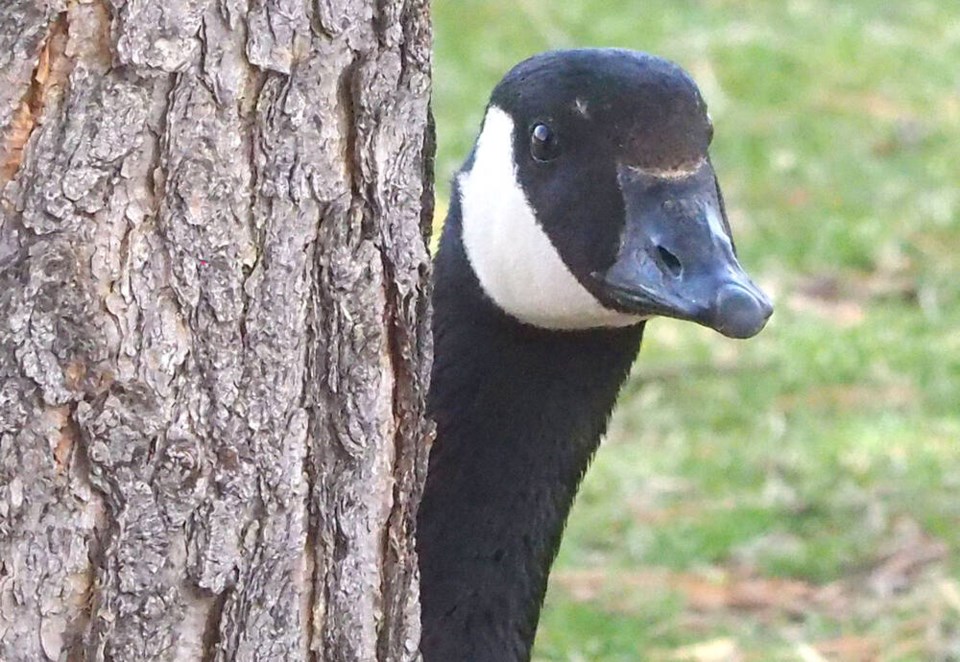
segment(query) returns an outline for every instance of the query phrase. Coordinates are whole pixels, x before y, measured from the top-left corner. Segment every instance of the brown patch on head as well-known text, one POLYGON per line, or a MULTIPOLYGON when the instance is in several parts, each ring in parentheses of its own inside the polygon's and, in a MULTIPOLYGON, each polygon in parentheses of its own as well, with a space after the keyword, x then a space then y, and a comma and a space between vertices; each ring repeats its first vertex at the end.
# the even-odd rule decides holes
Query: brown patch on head
POLYGON ((655 171, 693 171, 706 157, 712 130, 706 106, 694 81, 679 66, 661 58, 637 52, 614 49, 587 49, 544 53, 517 65, 494 90, 490 103, 505 110, 522 126, 528 127, 546 120, 560 136, 571 135, 585 142, 602 144, 601 149, 614 151, 617 164, 655 171))
POLYGON ((712 130, 704 102, 691 81, 685 77, 673 76, 653 76, 651 80, 645 80, 631 90, 627 105, 635 111, 624 128, 629 138, 624 142, 623 164, 653 171, 674 172, 693 172, 706 158, 712 130))

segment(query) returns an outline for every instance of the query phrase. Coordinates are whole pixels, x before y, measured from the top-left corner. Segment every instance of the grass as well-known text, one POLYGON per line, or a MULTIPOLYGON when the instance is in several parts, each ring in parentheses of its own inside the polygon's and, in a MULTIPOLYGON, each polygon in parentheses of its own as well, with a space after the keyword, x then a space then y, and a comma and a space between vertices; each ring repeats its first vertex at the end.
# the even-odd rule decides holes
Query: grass
POLYGON ((551 583, 536 649, 537 660, 960 660, 960 150, 960 7, 953 2, 666 0, 613 4, 599 0, 558 3, 545 0, 436 0, 435 106, 439 137, 438 174, 441 202, 449 190, 446 184, 471 146, 490 88, 514 62, 543 49, 583 45, 624 46, 661 54, 684 65, 701 84, 717 128, 713 152, 743 262, 776 297, 777 313, 761 336, 743 344, 691 325, 659 319, 649 325, 640 359, 574 509, 551 583))

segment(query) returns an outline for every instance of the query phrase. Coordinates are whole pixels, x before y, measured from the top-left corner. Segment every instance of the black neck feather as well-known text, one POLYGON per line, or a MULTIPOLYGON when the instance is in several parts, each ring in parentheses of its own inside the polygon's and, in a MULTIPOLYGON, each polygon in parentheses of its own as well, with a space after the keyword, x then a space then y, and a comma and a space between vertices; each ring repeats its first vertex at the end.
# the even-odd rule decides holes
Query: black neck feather
POLYGON ((453 205, 435 265, 434 324, 436 357, 428 406, 438 428, 418 523, 424 662, 507 662, 528 660, 549 573, 578 484, 604 432, 618 392, 638 351, 643 327, 566 332, 542 330, 520 324, 495 307, 483 293, 467 261, 460 238, 459 209, 453 205))

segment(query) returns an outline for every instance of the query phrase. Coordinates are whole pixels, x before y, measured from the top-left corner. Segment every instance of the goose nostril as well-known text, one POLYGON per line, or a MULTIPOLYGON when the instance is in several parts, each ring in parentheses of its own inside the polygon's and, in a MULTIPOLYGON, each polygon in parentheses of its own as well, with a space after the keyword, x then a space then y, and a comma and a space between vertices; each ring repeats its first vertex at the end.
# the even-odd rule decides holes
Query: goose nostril
POLYGON ((682 273, 683 269, 681 262, 674 254, 662 246, 657 246, 657 254, 662 268, 674 278, 679 278, 682 273))

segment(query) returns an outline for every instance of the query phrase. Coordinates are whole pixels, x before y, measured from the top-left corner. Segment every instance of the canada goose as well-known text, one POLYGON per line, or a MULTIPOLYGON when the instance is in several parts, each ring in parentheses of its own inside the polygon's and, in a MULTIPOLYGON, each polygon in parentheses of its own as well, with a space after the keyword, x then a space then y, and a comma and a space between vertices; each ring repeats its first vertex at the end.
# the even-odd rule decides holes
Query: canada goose
POLYGON ((619 390, 638 351, 646 319, 659 315, 694 321, 737 339, 758 334, 773 310, 770 303, 739 265, 708 151, 713 129, 696 84, 680 67, 657 57, 627 50, 591 49, 548 52, 517 64, 494 89, 475 148, 454 180, 451 204, 435 262, 434 318, 435 356, 428 410, 438 427, 418 522, 424 662, 506 662, 529 659, 550 568, 578 485, 603 434, 619 390))

